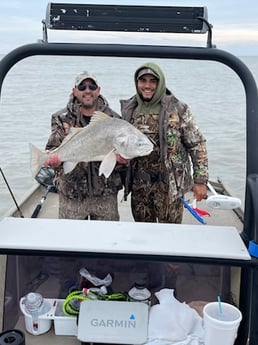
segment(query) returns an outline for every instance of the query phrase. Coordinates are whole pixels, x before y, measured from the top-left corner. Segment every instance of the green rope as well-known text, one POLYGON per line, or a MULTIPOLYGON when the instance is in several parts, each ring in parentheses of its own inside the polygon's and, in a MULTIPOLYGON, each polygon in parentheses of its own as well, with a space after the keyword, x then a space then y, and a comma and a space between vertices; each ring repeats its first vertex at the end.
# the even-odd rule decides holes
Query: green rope
POLYGON ((87 301, 96 299, 100 300, 109 301, 113 300, 128 301, 129 299, 128 294, 123 292, 102 295, 96 293, 92 291, 89 291, 89 295, 84 295, 81 290, 76 290, 68 294, 63 303, 62 308, 63 313, 67 316, 74 316, 79 315, 79 309, 75 308, 72 304, 72 302, 81 301, 87 301))
POLYGON ((66 298, 63 303, 62 308, 63 313, 68 316, 74 316, 79 314, 79 310, 74 308, 71 303, 72 301, 77 300, 81 301, 85 300, 89 300, 89 297, 82 294, 82 292, 77 290, 72 292, 66 297, 66 298))

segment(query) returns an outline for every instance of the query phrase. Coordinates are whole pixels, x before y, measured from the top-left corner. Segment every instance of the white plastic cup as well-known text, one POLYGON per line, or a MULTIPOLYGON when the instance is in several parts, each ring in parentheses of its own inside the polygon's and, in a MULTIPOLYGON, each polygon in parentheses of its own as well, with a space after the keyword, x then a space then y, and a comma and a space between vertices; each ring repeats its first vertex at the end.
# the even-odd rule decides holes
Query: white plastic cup
POLYGON ((220 344, 227 345, 233 345, 237 336, 238 327, 242 319, 242 315, 239 309, 232 305, 227 303, 221 302, 219 307, 219 302, 213 302, 206 304, 203 310, 204 336, 204 345, 216 345, 220 344))

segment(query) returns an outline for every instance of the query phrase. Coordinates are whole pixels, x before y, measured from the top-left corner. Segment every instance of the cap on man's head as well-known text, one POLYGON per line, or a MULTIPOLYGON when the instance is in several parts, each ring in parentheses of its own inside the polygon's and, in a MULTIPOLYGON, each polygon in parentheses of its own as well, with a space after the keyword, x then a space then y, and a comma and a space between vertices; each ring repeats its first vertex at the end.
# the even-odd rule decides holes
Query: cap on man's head
POLYGON ((96 84, 97 86, 98 84, 97 80, 95 76, 95 75, 92 74, 86 71, 84 71, 78 75, 77 76, 75 79, 75 87, 76 87, 80 84, 81 84, 82 81, 86 79, 92 79, 96 84))
POLYGON ((148 68, 144 68, 142 69, 138 72, 137 79, 137 80, 142 77, 142 76, 146 74, 150 74, 152 75, 159 80, 159 75, 155 73, 152 69, 148 68))

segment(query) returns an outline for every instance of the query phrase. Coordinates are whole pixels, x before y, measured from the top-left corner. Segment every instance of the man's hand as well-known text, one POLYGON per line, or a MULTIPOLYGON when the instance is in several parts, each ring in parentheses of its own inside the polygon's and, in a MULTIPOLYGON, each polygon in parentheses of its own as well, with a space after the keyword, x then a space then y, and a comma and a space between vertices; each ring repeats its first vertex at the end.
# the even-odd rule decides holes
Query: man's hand
POLYGON ((47 167, 48 166, 55 168, 59 167, 61 164, 61 160, 58 154, 53 153, 45 162, 44 165, 45 166, 47 167))
POLYGON ((122 157, 121 155, 117 154, 116 155, 116 161, 121 164, 126 164, 130 161, 129 160, 122 157))
POLYGON ((206 199, 207 197, 207 188, 206 184, 199 184, 195 183, 193 189, 194 197, 196 200, 197 201, 201 201, 202 199, 206 199))

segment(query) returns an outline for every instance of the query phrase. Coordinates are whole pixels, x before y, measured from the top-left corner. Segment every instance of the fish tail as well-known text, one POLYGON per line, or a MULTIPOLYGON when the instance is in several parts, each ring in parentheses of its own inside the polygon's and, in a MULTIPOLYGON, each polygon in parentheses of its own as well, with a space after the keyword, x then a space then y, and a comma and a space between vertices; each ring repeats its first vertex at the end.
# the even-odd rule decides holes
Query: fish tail
POLYGON ((34 145, 30 143, 29 146, 30 146, 31 160, 31 169, 34 179, 46 159, 46 153, 40 150, 34 145))

